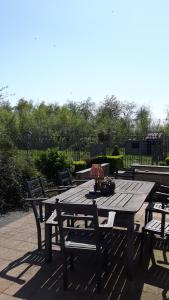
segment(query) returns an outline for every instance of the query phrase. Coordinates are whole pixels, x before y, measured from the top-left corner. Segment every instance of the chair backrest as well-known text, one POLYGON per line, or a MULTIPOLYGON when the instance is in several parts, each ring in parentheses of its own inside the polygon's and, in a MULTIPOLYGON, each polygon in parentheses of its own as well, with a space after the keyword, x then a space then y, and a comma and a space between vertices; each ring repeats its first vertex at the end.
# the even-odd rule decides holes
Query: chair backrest
POLYGON ((117 169, 115 174, 115 178, 118 178, 116 179, 120 178, 125 179, 134 180, 135 174, 135 169, 131 168, 132 169, 126 168, 122 168, 124 169, 117 169))
POLYGON ((161 216, 161 230, 160 234, 161 238, 166 238, 164 237, 169 236, 169 223, 167 222, 166 221, 166 215, 169 215, 169 211, 167 207, 166 209, 159 210, 159 211, 157 210, 155 211, 160 212, 161 216))
POLYGON ((36 199, 37 197, 37 201, 31 201, 31 206, 32 206, 35 217, 35 219, 40 221, 41 223, 44 222, 44 215, 42 206, 42 202, 40 201, 38 201, 38 198, 43 197, 43 198, 47 198, 47 195, 46 195, 43 183, 43 180, 39 177, 32 180, 30 180, 26 182, 27 186, 28 197, 36 199), (37 205, 35 204, 38 204, 39 208, 39 210, 37 210, 37 205))
POLYGON ((58 172, 58 181, 59 185, 64 186, 68 185, 72 185, 72 181, 71 176, 69 170, 64 170, 66 171, 58 172))
POLYGON ((57 217, 59 228, 60 236, 61 248, 62 252, 66 247, 65 245, 66 241, 66 234, 68 231, 75 235, 76 237, 76 243, 81 242, 80 236, 81 235, 77 234, 83 231, 83 234, 90 235, 90 237, 92 233, 92 244, 96 246, 96 249, 99 249, 99 245, 100 245, 99 241, 98 214, 97 205, 95 200, 90 204, 75 204, 67 203, 63 201, 56 200, 56 205, 57 217), (71 227, 68 225, 72 222, 70 221, 91 221, 91 225, 89 227, 85 227, 84 222, 80 222, 80 226, 76 227, 71 227), (79 239, 78 241, 78 237, 79 235, 79 239), (67 219, 67 222, 63 222, 66 221, 67 219))
POLYGON ((27 181, 27 187, 28 197, 33 198, 37 198, 41 196, 43 197, 47 197, 47 195, 46 195, 43 183, 43 180, 39 177, 37 178, 36 178, 32 180, 27 181))

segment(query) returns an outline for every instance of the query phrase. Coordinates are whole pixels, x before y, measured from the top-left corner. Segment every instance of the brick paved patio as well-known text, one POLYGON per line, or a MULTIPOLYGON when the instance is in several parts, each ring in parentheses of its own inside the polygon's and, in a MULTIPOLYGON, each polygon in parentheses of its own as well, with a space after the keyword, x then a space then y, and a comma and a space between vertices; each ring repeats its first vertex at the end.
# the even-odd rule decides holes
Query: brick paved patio
POLYGON ((44 261, 43 253, 38 253, 37 248, 35 223, 33 213, 26 214, 14 221, 6 224, 0 221, 0 300, 21 299, 55 299, 59 300, 84 299, 93 299, 134 300, 145 299, 152 300, 169 299, 169 252, 162 251, 165 245, 161 240, 156 241, 154 250, 150 260, 145 257, 144 266, 138 263, 140 244, 140 231, 144 218, 145 205, 137 214, 135 220, 136 237, 135 238, 135 275, 132 281, 127 280, 124 266, 126 241, 126 230, 115 229, 113 234, 114 240, 112 253, 110 255, 112 261, 107 274, 102 273, 103 291, 99 296, 95 291, 94 264, 92 256, 86 256, 80 259, 76 257, 75 271, 69 273, 69 287, 68 291, 63 291, 62 286, 62 264, 58 246, 54 246, 54 258, 52 264, 47 265, 44 261))

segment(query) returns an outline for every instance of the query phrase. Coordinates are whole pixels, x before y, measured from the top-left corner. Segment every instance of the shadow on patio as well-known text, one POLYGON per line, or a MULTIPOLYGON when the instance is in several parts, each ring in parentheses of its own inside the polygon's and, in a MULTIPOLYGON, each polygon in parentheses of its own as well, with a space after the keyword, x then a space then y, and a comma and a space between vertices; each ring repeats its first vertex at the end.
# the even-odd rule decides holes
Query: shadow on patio
POLYGON ((169 283, 169 270, 164 266, 168 266, 167 257, 164 259, 158 256, 163 252, 157 250, 162 248, 164 245, 158 241, 155 246, 155 251, 157 258, 160 258, 160 265, 156 264, 154 254, 151 258, 151 262, 145 257, 143 266, 139 265, 140 235, 138 232, 135 238, 135 255, 134 259, 136 267, 135 266, 134 277, 132 281, 127 280, 124 263, 125 263, 126 243, 126 231, 120 230, 114 230, 114 240, 112 253, 110 253, 111 260, 111 264, 107 273, 103 272, 102 277, 103 289, 101 294, 97 294, 96 291, 93 256, 87 255, 80 257, 75 257, 75 271, 69 271, 69 287, 67 291, 63 291, 62 286, 62 265, 61 256, 58 250, 54 250, 53 260, 51 264, 45 264, 43 254, 36 251, 28 252, 18 259, 12 262, 0 272, 0 277, 6 279, 13 283, 9 292, 14 296, 23 299, 66 299, 107 299, 116 299, 121 300, 132 299, 136 300, 143 299, 167 299, 167 294, 169 283))

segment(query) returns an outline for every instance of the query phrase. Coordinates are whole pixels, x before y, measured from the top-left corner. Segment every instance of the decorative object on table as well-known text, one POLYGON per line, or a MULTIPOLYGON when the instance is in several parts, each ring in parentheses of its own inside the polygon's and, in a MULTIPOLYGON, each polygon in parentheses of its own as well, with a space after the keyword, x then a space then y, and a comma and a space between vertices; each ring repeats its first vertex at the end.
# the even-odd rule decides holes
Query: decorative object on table
POLYGON ((103 181, 104 177, 104 171, 102 167, 101 168, 101 164, 92 164, 91 170, 90 173, 90 177, 91 179, 95 179, 94 191, 97 192, 99 189, 100 183, 102 179, 103 181))
POLYGON ((115 183, 111 178, 107 177, 105 178, 103 179, 105 180, 100 181, 99 188, 101 192, 101 194, 106 196, 111 195, 114 193, 115 189, 115 183))

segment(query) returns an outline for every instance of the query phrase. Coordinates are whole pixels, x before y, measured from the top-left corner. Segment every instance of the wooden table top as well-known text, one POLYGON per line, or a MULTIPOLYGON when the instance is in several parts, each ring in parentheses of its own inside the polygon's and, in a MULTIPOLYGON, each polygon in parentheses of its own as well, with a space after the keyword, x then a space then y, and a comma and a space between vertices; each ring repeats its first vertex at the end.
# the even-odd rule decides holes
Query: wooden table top
POLYGON ((98 209, 105 211, 105 210, 109 211, 114 210, 112 211, 131 213, 136 213, 141 207, 151 192, 155 185, 155 183, 153 182, 126 180, 114 179, 115 184, 116 186, 114 194, 109 196, 105 196, 94 194, 89 193, 93 188, 94 184, 94 180, 89 180, 89 181, 74 188, 72 188, 65 192, 59 195, 51 197, 47 200, 43 201, 43 203, 51 205, 55 204, 56 199, 62 200, 66 202, 72 203, 83 204, 87 204, 91 203, 91 199, 95 199, 97 203, 98 209))

